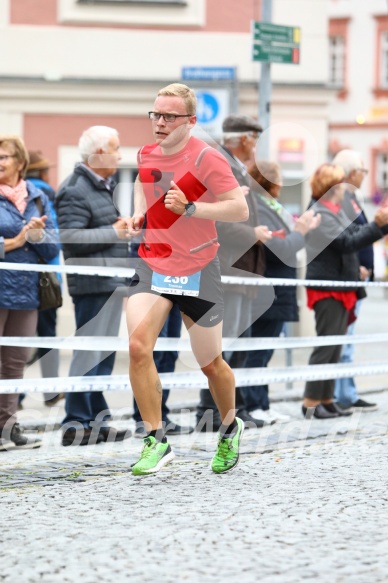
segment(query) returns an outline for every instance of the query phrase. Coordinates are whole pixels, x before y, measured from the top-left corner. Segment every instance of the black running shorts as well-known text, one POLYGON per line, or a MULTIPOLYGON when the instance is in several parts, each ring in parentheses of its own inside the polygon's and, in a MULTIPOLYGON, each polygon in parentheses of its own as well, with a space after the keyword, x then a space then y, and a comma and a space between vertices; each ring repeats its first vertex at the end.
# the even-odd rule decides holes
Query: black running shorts
POLYGON ((201 271, 199 297, 161 293, 151 290, 152 271, 144 261, 140 259, 137 265, 129 287, 129 296, 141 293, 149 293, 162 296, 178 306, 181 312, 191 318, 194 322, 203 327, 212 327, 220 323, 223 319, 224 304, 223 303, 223 293, 219 261, 218 256, 201 271))

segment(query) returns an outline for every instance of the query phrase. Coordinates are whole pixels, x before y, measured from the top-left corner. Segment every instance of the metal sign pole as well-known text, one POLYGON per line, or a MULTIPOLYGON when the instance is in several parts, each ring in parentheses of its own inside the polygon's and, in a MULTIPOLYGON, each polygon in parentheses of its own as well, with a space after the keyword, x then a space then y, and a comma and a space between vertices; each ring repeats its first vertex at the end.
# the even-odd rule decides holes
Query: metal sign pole
MULTIPOLYGON (((272 88, 271 77, 271 62, 261 62, 261 72, 259 84, 259 121, 265 131, 261 136, 258 142, 258 151, 256 155, 259 160, 269 160, 270 147, 269 140, 270 114, 272 88)), ((272 22, 272 0, 263 0, 262 5, 262 22, 272 22)))

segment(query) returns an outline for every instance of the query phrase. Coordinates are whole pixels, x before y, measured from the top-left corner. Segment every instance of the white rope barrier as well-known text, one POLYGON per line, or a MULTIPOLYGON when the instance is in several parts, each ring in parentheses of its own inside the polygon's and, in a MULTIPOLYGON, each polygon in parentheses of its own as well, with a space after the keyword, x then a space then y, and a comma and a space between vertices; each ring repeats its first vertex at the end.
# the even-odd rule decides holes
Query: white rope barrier
MULTIPOLYGON (((294 368, 236 369, 235 373, 237 386, 247 386, 272 383, 291 383, 297 381, 320 380, 383 374, 388 373, 388 362, 375 362, 367 364, 344 364, 309 366, 294 368)), ((128 378, 124 376, 97 376, 93 377, 66 377, 47 379, 36 379, 0 380, 0 393, 16 393, 69 392, 131 390, 128 378)), ((297 338, 223 338, 223 349, 237 351, 277 349, 311 348, 317 346, 388 342, 388 334, 373 334, 369 335, 305 337, 297 338)), ((75 337, 46 338, 38 337, 0 337, 0 346, 17 346, 80 350, 109 351, 128 351, 128 338, 98 337, 75 337)), ((254 286, 300 286, 353 288, 358 287, 388 287, 388 281, 380 282, 350 282, 326 280, 285 279, 257 277, 242 277, 222 276, 222 282, 226 284, 236 284, 254 286)), ((48 271, 66 274, 92 275, 106 277, 133 277, 134 269, 128 268, 82 265, 14 264, 0 261, 0 270, 14 270, 30 272, 48 271)), ((207 388, 207 379, 199 370, 186 372, 162 373, 160 376, 163 387, 167 389, 207 388)), ((191 351, 189 339, 183 338, 159 338, 154 350, 165 351, 191 351)))
MULTIPOLYGON (((259 384, 278 383, 286 383, 300 381, 308 381, 343 378, 347 377, 388 374, 388 362, 373 362, 373 363, 356 365, 352 364, 336 364, 308 366, 293 368, 267 368, 235 369, 236 386, 251 386, 259 384)), ((109 376, 72 377, 14 380, 0 380, 0 392, 8 394, 13 393, 72 392, 99 391, 127 391, 132 389, 128 377, 123 375, 109 376)), ((160 377, 163 388, 168 389, 199 389, 208 387, 207 379, 201 371, 194 371, 167 373, 161 373, 160 377)))
MULTIPOLYGON (((319 346, 329 346, 349 344, 367 344, 388 342, 388 332, 379 334, 357 335, 343 335, 304 337, 258 338, 223 338, 223 350, 244 351, 276 349, 285 349, 308 348, 319 346)), ((10 346, 36 348, 81 350, 86 351, 101 351, 128 352, 128 338, 118 337, 81 336, 69 337, 14 337, 0 337, 0 346, 10 346)), ((172 351, 185 352, 191 352, 190 340, 186 338, 158 338, 154 350, 168 352, 172 351)))
MULTIPOLYGON (((222 282, 226 284, 236 284, 252 286, 279 286, 333 287, 349 288, 366 287, 378 287, 383 288, 388 287, 388 281, 369 282, 355 281, 319 280, 296 279, 276 278, 222 276, 222 282)), ((87 275, 106 277, 122 277, 129 278, 133 276, 135 270, 130 268, 81 265, 59 265, 37 264, 5 263, 0 261, 0 270, 11 270, 33 272, 49 271, 57 273, 87 275)))

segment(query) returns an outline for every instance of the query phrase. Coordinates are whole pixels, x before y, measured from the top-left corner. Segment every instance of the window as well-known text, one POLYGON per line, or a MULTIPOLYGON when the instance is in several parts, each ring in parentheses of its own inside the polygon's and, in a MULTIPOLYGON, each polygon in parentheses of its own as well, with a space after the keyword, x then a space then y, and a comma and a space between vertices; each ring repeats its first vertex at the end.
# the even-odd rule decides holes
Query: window
POLYGON ((83 4, 104 4, 102 3, 109 4, 181 4, 185 5, 187 4, 186 0, 78 0, 78 3, 83 4))
POLYGON ((380 60, 381 64, 380 71, 380 88, 388 88, 388 31, 381 34, 381 40, 380 44, 381 48, 380 60))
POLYGON ((59 16, 60 23, 71 24, 84 23, 109 25, 150 26, 165 27, 204 26, 206 10, 205 0, 73 0, 58 0, 59 16))
POLYGON ((329 81, 332 85, 343 88, 345 82, 345 40, 343 36, 335 35, 337 36, 330 36, 329 41, 329 81))
POLYGON ((376 166, 376 185, 378 190, 382 192, 388 192, 388 152, 377 153, 376 166))
POLYGON ((376 42, 375 44, 376 48, 375 59, 376 63, 375 70, 375 83, 374 94, 377 98, 382 97, 386 97, 388 94, 388 15, 383 15, 381 16, 375 16, 376 24, 376 42))
POLYGON ((337 98, 342 99, 346 99, 348 93, 347 82, 347 65, 348 57, 347 53, 348 47, 348 28, 350 19, 345 17, 346 18, 339 18, 331 19, 329 23, 329 83, 334 87, 338 87, 339 91, 337 94, 337 98))

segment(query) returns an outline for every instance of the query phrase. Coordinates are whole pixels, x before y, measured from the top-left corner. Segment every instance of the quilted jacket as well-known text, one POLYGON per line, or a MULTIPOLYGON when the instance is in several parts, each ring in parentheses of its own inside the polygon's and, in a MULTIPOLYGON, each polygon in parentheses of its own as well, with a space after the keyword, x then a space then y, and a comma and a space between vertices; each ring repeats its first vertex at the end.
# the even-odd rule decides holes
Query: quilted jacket
MULTIPOLYGON (((84 164, 78 164, 72 173, 58 189, 55 201, 58 223, 61 233, 64 257, 67 264, 81 264, 91 266, 129 267, 128 259, 129 255, 128 243, 122 241, 118 238, 112 225, 116 222, 120 215, 119 210, 115 207, 113 195, 115 183, 112 181, 106 182, 90 172, 84 164)), ((111 293, 119 286, 123 287, 128 284, 128 279, 121 277, 104 277, 96 275, 90 275, 68 274, 67 279, 69 294, 73 296, 90 294, 111 293)))
MULTIPOLYGON (((51 215, 47 196, 27 180, 28 200, 26 208, 22 215, 14 204, 0 194, 0 262, 38 264, 41 257, 47 262, 57 255, 60 248, 51 215), (40 197, 42 204, 43 214, 47 215, 45 235, 42 242, 33 244, 26 241, 23 246, 5 253, 4 248, 4 239, 14 238, 32 217, 39 217, 40 213, 35 200, 40 197)), ((25 310, 37 309, 39 305, 38 288, 39 272, 6 270, 0 269, 0 308, 6 309, 25 310)))
MULTIPOLYGON (((372 244, 387 233, 387 227, 380 228, 373 222, 366 224, 358 224, 349 220, 342 208, 336 215, 318 201, 314 205, 314 210, 320 213, 322 218, 320 226, 306 236, 306 246, 308 262, 306 279, 349 281, 359 281, 359 264, 358 251, 372 244)), ((350 291, 354 288, 345 287, 341 288, 336 287, 335 291, 350 291)), ((335 289, 329 286, 318 289, 325 290, 335 289)))

